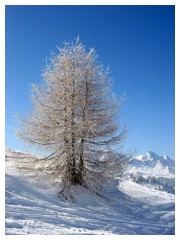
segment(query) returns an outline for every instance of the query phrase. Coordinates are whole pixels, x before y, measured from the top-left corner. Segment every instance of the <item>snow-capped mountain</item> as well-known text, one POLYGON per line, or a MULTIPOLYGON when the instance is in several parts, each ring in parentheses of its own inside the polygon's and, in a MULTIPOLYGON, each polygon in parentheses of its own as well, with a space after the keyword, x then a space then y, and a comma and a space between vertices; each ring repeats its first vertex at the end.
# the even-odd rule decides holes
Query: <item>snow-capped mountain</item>
POLYGON ((175 173, 175 161, 166 155, 162 156, 160 156, 157 154, 151 151, 150 151, 145 155, 140 155, 133 158, 130 162, 130 167, 128 168, 128 172, 131 173, 138 172, 143 174, 141 175, 152 175, 155 177, 162 177, 173 178, 175 173))
POLYGON ((154 188, 159 190, 168 192, 174 194, 175 192, 175 161, 166 155, 162 156, 160 156, 152 151, 148 151, 146 155, 139 155, 132 159, 131 160, 128 168, 126 172, 126 176, 130 177, 130 179, 137 183, 144 185, 149 185, 154 188))

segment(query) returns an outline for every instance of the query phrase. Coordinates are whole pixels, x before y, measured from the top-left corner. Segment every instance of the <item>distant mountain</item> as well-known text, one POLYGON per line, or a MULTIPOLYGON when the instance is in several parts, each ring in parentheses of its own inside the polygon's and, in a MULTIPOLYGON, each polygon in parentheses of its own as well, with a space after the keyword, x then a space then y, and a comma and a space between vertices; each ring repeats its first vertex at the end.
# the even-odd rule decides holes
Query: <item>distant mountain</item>
POLYGON ((145 155, 139 155, 133 158, 130 162, 130 167, 128 168, 128 172, 131 173, 138 172, 143 174, 141 175, 152 175, 155 177, 164 177, 173 178, 175 173, 175 161, 166 155, 162 156, 160 156, 157 154, 151 151, 150 151, 145 155))
POLYGON ((148 151, 146 155, 139 155, 131 159, 129 166, 126 172, 126 176, 130 178, 133 181, 142 185, 148 185, 156 189, 174 194, 175 192, 175 161, 166 155, 162 156, 160 156, 152 151, 148 151))

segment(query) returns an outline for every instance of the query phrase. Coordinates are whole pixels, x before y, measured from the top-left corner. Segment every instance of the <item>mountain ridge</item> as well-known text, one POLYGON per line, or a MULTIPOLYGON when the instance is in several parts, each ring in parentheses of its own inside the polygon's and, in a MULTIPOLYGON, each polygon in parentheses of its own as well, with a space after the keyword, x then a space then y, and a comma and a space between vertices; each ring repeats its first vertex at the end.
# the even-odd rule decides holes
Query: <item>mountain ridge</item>
POLYGON ((163 176, 170 177, 174 177, 175 171, 175 161, 168 156, 167 155, 161 156, 151 151, 149 151, 145 154, 147 155, 139 155, 135 157, 130 160, 130 168, 127 169, 131 171, 132 173, 133 169, 135 172, 140 172, 145 175, 151 171, 154 176, 158 177, 163 176), (129 169, 132 168, 132 171, 129 169))

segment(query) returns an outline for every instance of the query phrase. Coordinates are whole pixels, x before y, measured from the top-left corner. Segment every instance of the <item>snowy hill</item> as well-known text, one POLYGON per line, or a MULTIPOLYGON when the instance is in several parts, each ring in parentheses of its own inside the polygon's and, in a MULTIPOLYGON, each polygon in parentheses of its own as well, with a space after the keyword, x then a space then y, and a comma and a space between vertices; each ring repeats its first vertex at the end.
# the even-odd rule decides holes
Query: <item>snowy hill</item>
POLYGON ((76 202, 64 202, 57 196, 58 186, 46 180, 50 177, 37 174, 37 172, 25 171, 17 167, 20 163, 26 161, 30 162, 36 156, 27 155, 26 153, 16 152, 12 150, 6 150, 6 225, 6 234, 174 234, 174 195, 166 192, 160 192, 148 186, 143 186, 129 180, 121 180, 117 179, 114 183, 108 185, 103 198, 81 187, 72 188, 74 198, 76 202))

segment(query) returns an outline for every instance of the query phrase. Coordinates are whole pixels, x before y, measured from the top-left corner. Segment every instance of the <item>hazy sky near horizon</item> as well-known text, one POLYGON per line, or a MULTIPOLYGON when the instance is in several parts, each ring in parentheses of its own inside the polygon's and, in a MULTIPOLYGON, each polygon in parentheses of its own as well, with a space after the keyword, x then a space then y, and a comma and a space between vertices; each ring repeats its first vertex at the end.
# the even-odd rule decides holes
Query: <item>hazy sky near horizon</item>
POLYGON ((57 46, 63 47, 63 42, 73 39, 79 35, 82 43, 88 47, 95 47, 100 60, 105 66, 109 66, 113 80, 113 89, 116 95, 120 96, 125 92, 127 95, 127 99, 121 110, 121 123, 126 125, 129 130, 127 138, 124 144, 124 149, 136 150, 137 154, 143 154, 151 150, 161 155, 166 154, 174 158, 175 154, 175 127, 174 123, 175 119, 175 21, 175 10, 174 6, 60 6, 9 6, 6 6, 5 16, 6 20, 5 27, 6 33, 6 90, 5 94, 6 100, 6 147, 22 150, 24 149, 23 144, 18 141, 14 135, 14 130, 17 126, 14 113, 24 114, 31 106, 30 99, 31 87, 31 83, 36 82, 40 82, 42 69, 45 65, 46 59, 50 57, 50 51, 57 51, 57 46))

